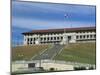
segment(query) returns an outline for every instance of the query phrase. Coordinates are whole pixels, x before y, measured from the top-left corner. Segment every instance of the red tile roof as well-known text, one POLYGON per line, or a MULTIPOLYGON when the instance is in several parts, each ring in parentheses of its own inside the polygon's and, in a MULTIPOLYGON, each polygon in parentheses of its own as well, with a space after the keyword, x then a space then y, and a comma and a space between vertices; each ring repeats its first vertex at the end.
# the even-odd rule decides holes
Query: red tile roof
POLYGON ((35 34, 36 32, 36 34, 49 33, 61 33, 65 31, 66 32, 74 32, 83 31, 96 30, 96 27, 80 27, 76 28, 67 28, 55 29, 51 29, 39 30, 33 30, 29 32, 25 32, 21 34, 35 34))

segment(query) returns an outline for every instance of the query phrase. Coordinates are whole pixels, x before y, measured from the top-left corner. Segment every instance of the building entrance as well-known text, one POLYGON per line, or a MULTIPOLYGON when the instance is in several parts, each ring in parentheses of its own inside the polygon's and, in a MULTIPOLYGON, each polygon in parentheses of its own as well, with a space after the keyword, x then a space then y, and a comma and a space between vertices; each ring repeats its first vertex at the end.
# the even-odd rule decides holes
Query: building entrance
POLYGON ((68 36, 68 44, 71 40, 71 36, 68 36))

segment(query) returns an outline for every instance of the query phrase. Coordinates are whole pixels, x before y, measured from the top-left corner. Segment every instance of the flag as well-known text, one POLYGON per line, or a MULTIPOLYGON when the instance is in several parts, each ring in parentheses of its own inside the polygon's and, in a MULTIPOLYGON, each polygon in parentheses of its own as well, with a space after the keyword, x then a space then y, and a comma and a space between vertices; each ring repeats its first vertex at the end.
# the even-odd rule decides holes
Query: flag
POLYGON ((66 14, 64 14, 65 19, 68 15, 66 14))

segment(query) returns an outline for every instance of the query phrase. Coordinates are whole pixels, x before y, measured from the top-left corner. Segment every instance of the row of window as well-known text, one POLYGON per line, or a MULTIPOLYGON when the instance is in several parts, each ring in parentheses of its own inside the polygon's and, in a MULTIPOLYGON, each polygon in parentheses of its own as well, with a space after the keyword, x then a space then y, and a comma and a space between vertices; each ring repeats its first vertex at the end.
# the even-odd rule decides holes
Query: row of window
POLYGON ((41 40, 62 40, 64 38, 62 37, 49 37, 45 38, 41 38, 41 40))
MULTIPOLYGON (((61 42, 59 41, 47 41, 43 42, 40 42, 40 44, 52 43, 53 43, 57 44, 61 42)), ((35 44, 35 42, 29 41, 31 42, 27 41, 27 43, 28 45, 35 44)))
POLYGON ((31 41, 29 42, 28 40, 27 44, 34 44, 36 43, 31 41))
POLYGON ((85 32, 87 31, 83 32, 76 32, 79 33, 95 33, 95 31, 85 32))
MULTIPOLYGON (((40 38, 41 42, 43 39, 44 41, 47 40, 62 40, 64 38, 62 37, 48 37, 46 38, 45 36, 44 38, 40 38)), ((27 38, 27 41, 34 41, 38 39, 39 38, 27 38)), ((26 41, 26 40, 25 39, 25 41, 26 41)))
MULTIPOLYGON (((90 37, 90 39, 94 38, 95 40, 96 36, 97 35, 78 35, 77 34, 76 39, 89 39, 90 37)), ((40 38, 40 41, 44 41, 48 40, 46 41, 51 40, 62 40, 64 38, 62 37, 48 37, 46 38, 45 36, 44 38, 40 38)), ((39 38, 27 38, 27 41, 35 41, 39 38)), ((69 39, 71 39, 71 35, 70 38, 68 36, 68 40, 69 39)), ((25 41, 26 41, 26 40, 25 39, 25 41)))
MULTIPOLYGON (((48 35, 46 36, 53 35, 62 35, 64 33, 50 33, 46 34, 37 34, 29 35, 31 34, 27 35, 24 36, 34 36, 36 35, 37 36, 44 36, 48 35)), ((85 31, 83 32, 75 32, 78 33, 95 33, 95 31, 88 31, 90 32, 86 31, 88 32, 85 31)), ((70 31, 70 33, 71 33, 71 32, 70 31)))
POLYGON ((77 34, 76 39, 81 39, 84 38, 82 39, 88 38, 86 39, 91 38, 96 38, 96 35, 78 35, 77 34))

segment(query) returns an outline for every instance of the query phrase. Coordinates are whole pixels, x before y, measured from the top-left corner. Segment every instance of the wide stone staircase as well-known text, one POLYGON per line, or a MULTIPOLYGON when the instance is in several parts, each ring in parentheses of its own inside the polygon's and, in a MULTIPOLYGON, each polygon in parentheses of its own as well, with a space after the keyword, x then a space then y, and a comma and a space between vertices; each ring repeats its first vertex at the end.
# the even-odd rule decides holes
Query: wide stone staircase
POLYGON ((58 54, 59 54, 64 46, 65 45, 56 44, 55 43, 52 47, 46 50, 41 54, 41 53, 37 55, 37 56, 32 59, 33 60, 39 60, 52 59, 58 54))

